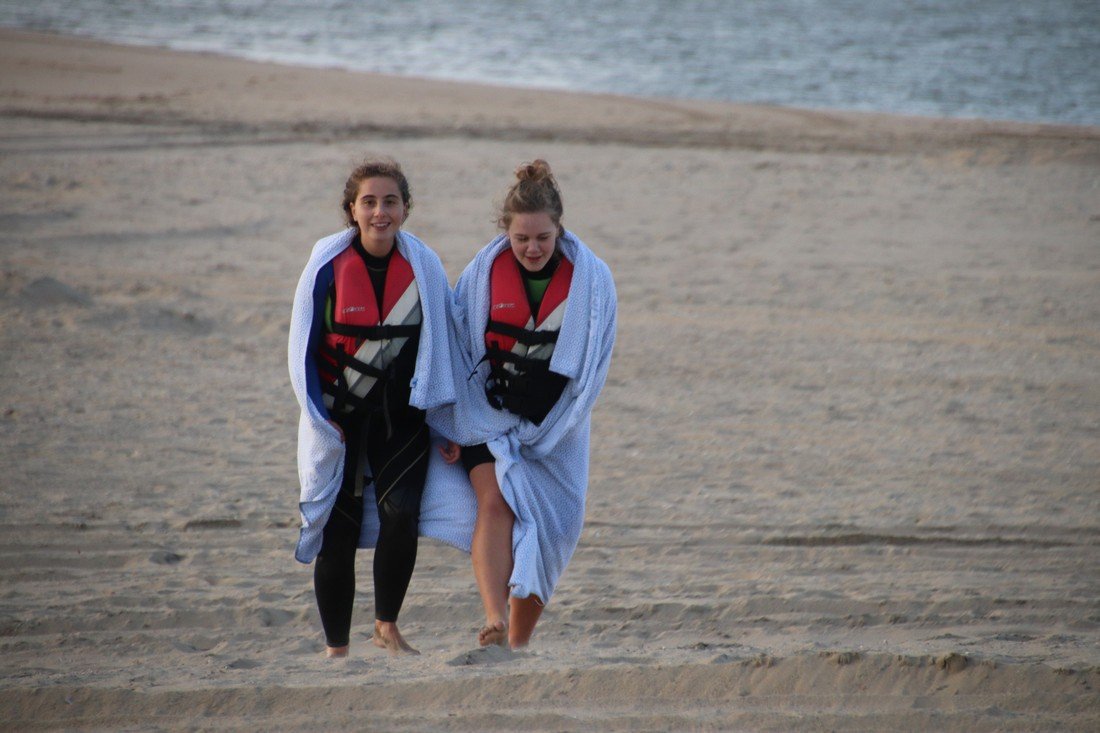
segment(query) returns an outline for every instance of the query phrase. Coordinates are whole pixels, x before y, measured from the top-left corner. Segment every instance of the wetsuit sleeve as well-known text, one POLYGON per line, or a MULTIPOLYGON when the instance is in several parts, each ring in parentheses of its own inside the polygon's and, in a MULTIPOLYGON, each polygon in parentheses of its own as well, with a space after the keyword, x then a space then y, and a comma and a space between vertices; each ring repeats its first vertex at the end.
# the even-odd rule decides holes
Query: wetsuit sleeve
POLYGON ((329 415, 323 399, 319 375, 316 362, 319 345, 324 337, 325 331, 325 313, 327 296, 334 279, 334 271, 331 261, 318 272, 313 291, 313 316, 310 329, 305 372, 307 393, 310 400, 322 415, 327 419, 329 415))

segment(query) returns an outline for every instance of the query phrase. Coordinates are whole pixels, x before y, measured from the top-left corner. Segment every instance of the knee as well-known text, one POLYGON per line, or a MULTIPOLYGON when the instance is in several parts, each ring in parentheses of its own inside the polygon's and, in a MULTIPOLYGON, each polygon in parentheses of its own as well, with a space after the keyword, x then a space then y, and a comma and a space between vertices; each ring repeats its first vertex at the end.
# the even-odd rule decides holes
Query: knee
POLYGON ((326 551, 322 551, 316 558, 314 569, 314 578, 329 579, 341 579, 349 576, 354 577, 354 571, 355 553, 353 548, 351 552, 344 551, 344 547, 334 551, 331 547, 326 551))
POLYGON ((332 537, 325 538, 316 560, 316 567, 319 571, 329 573, 342 573, 354 568, 356 554, 358 543, 358 532, 354 535, 336 538, 332 537))
POLYGON ((501 518, 508 519, 513 518, 513 513, 502 495, 498 490, 494 492, 485 492, 485 494, 478 496, 478 511, 481 515, 491 519, 501 518))
POLYGON ((406 502, 384 500, 378 507, 380 524, 385 528, 416 531, 419 520, 419 507, 406 502))

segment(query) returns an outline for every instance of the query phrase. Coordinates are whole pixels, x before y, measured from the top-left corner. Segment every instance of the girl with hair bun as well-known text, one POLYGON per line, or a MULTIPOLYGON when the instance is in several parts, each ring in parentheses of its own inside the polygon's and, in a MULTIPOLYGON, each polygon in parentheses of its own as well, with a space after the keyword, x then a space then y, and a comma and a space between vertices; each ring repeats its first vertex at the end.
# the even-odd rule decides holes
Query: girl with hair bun
POLYGON ((503 231, 477 254, 458 280, 452 305, 456 402, 428 412, 429 423, 450 442, 439 451, 451 468, 454 491, 472 491, 476 498, 476 516, 471 544, 472 566, 487 618, 477 637, 481 645, 525 646, 580 538, 587 487, 591 411, 606 378, 615 335, 616 295, 609 269, 578 237, 564 228, 561 192, 546 160, 520 165, 499 213, 498 224, 503 231))

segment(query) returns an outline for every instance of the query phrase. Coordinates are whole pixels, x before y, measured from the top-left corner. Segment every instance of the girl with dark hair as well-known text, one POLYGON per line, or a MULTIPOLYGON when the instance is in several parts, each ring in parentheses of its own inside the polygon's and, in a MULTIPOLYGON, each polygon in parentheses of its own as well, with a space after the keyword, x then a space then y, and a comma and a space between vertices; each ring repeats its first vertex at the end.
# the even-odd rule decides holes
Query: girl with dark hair
POLYGON ((396 624, 416 560, 421 500, 429 465, 429 433, 424 410, 454 398, 448 342, 447 304, 451 292, 440 259, 423 242, 401 229, 413 204, 407 180, 396 161, 371 159, 354 170, 346 182, 341 209, 348 229, 318 241, 301 277, 295 297, 289 344, 289 368, 301 411, 298 452, 302 526, 295 557, 305 564, 315 559, 314 586, 329 657, 347 656, 355 590, 354 562, 357 548, 374 546, 373 570, 375 603, 374 644, 392 652, 417 653, 402 636, 396 624))

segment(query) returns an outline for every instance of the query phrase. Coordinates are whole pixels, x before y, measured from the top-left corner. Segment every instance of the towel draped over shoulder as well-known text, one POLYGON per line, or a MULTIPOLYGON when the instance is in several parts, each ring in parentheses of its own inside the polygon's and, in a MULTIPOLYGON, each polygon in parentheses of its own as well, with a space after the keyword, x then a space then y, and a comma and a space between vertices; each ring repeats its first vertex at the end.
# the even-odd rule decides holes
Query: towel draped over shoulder
MULTIPOLYGON (((317 379, 310 346, 317 338, 319 300, 327 294, 317 290, 318 276, 328 263, 355 240, 356 229, 351 228, 317 241, 295 292, 288 343, 288 363, 292 386, 301 410, 298 433, 299 507, 302 525, 294 557, 302 563, 311 562, 320 551, 323 530, 342 482, 345 450, 339 432, 329 421, 323 405, 311 398, 310 382, 317 379)), ((449 317, 451 292, 444 268, 437 255, 415 236, 400 230, 395 241, 399 252, 412 266, 421 304, 422 318, 414 375, 411 381, 410 405, 424 411, 456 401, 449 317)), ((421 512, 420 532, 469 551, 476 503, 467 491, 440 502, 436 494, 427 495, 433 483, 432 464, 446 465, 433 449, 421 512)), ((360 547, 374 547, 378 531, 377 510, 372 502, 365 502, 360 547)))

